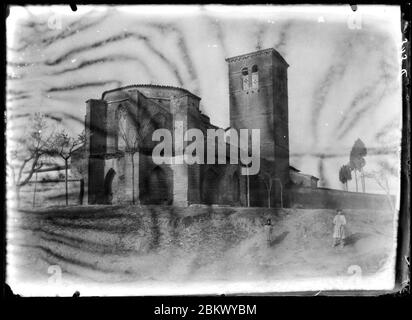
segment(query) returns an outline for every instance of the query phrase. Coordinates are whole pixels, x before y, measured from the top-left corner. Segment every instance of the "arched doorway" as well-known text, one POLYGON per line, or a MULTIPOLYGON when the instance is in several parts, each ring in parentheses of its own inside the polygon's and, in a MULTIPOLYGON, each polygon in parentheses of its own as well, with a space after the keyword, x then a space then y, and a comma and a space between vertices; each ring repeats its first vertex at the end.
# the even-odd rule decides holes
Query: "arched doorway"
POLYGON ((107 173, 104 182, 104 203, 109 204, 111 204, 113 199, 113 198, 112 186, 113 180, 116 174, 115 170, 111 168, 107 173))
POLYGON ((170 184, 168 180, 171 175, 167 168, 163 168, 156 166, 150 173, 146 181, 146 187, 141 196, 143 202, 147 204, 172 204, 172 190, 170 184))

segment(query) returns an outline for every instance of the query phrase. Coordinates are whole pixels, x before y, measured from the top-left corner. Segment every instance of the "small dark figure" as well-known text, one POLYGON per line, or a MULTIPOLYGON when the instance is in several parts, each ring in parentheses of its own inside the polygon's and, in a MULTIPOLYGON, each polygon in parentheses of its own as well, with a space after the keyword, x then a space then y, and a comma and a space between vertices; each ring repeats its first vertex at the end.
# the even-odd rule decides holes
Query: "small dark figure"
POLYGON ((267 247, 270 247, 272 239, 272 234, 273 226, 271 222, 271 219, 267 219, 267 220, 264 226, 266 235, 267 247))
POLYGON ((75 291, 72 297, 78 298, 79 296, 80 298, 80 292, 79 291, 75 291))
POLYGON ((337 246, 340 242, 340 246, 342 247, 344 246, 345 236, 345 230, 346 220, 344 215, 343 214, 342 210, 337 210, 337 214, 334 218, 333 222, 334 226, 333 239, 333 247, 337 246))

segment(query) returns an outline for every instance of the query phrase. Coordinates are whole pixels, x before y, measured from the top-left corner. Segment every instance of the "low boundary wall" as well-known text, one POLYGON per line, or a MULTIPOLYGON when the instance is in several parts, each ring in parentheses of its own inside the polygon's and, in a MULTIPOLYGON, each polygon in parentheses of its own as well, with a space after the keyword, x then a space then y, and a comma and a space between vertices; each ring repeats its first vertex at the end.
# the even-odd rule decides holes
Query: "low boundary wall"
POLYGON ((391 209, 390 200, 394 206, 395 202, 395 197, 382 194, 376 194, 357 192, 350 192, 338 190, 323 188, 297 187, 288 189, 289 202, 291 207, 318 209, 335 209, 340 208, 345 209, 363 209, 384 210, 391 209))

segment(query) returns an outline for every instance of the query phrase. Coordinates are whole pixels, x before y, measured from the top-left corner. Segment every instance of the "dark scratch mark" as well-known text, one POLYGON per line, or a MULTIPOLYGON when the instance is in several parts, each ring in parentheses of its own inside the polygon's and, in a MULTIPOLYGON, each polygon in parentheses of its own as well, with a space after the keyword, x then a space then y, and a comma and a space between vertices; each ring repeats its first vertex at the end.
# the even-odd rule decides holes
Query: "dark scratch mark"
POLYGON ((48 93, 55 92, 69 91, 86 88, 89 87, 96 87, 103 86, 107 85, 111 83, 115 83, 119 88, 121 86, 121 82, 116 80, 111 80, 113 81, 92 82, 85 83, 73 85, 72 86, 60 87, 52 87, 44 92, 48 93))

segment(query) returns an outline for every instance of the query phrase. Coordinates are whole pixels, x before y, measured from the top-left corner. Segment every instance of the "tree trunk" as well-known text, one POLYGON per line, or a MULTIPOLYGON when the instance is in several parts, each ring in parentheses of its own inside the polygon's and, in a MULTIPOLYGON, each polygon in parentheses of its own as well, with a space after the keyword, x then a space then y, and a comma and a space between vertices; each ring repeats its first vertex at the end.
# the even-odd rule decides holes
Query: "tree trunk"
POLYGON ((358 182, 357 178, 357 174, 356 170, 357 172, 356 168, 354 171, 355 171, 355 178, 356 188, 356 192, 358 192, 358 182))
POLYGON ((361 170, 361 174, 362 188, 364 194, 366 191, 365 182, 365 178, 364 173, 362 168, 361 170))
POLYGON ((132 172, 132 200, 133 206, 135 203, 135 176, 134 159, 134 153, 131 153, 132 172))
POLYGON ((17 203, 17 207, 20 207, 20 189, 21 187, 16 185, 15 187, 16 197, 17 203))
POLYGON ((395 205, 392 201, 392 196, 391 198, 389 184, 387 178, 385 178, 385 183, 387 196, 392 212, 395 212, 395 205))
POLYGON ((246 167, 247 173, 246 177, 247 181, 247 207, 250 207, 250 185, 249 174, 248 167, 246 167))
POLYGON ((271 208, 271 199, 270 195, 271 191, 268 187, 267 190, 268 188, 268 208, 271 208))
POLYGON ((79 204, 82 205, 83 205, 84 191, 84 179, 82 179, 84 178, 80 179, 80 185, 79 200, 79 204))
POLYGON ((392 198, 389 192, 386 194, 387 198, 388 202, 389 202, 390 208, 393 214, 395 211, 395 206, 392 201, 392 198))
POLYGON ((279 184, 280 198, 280 202, 282 203, 280 203, 282 210, 284 206, 284 204, 283 206, 284 200, 283 195, 284 195, 283 191, 283 187, 281 182, 279 180, 279 184))
POLYGON ((33 199, 32 207, 34 208, 35 206, 36 195, 37 187, 37 171, 36 171, 34 184, 33 199))
POLYGON ((69 160, 65 159, 65 194, 66 206, 68 206, 68 161, 69 160))

